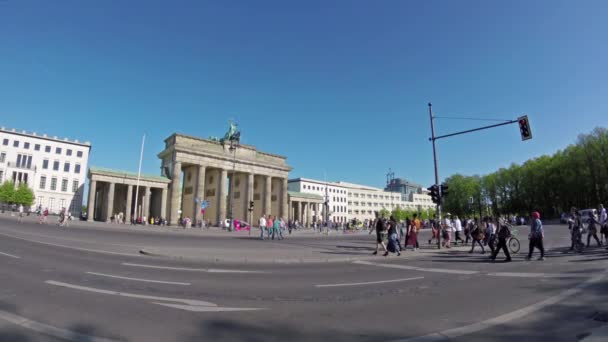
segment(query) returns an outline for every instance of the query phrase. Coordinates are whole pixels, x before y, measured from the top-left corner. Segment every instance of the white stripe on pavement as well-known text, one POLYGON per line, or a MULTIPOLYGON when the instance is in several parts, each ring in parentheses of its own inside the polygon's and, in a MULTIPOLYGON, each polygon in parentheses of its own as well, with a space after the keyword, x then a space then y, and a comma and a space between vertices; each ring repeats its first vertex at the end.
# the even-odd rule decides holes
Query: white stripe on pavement
POLYGON ((452 269, 425 268, 412 266, 399 265, 395 264, 381 264, 364 261, 355 261, 354 264, 367 265, 381 267, 390 268, 411 270, 425 272, 443 273, 454 274, 459 274, 468 275, 477 274, 480 272, 478 271, 452 269))
POLYGON ((52 246, 59 247, 76 250, 90 252, 116 255, 127 256, 131 257, 135 256, 139 257, 139 254, 135 254, 116 252, 101 250, 93 249, 89 249, 57 244, 35 240, 32 240, 4 233, 0 233, 1 235, 16 239, 35 243, 52 246))
POLYGON ((50 280, 45 281, 45 283, 52 285, 89 292, 127 297, 132 298, 152 300, 151 304, 155 304, 178 309, 197 312, 209 312, 232 311, 242 311, 265 310, 264 308, 237 308, 221 307, 216 304, 209 302, 197 300, 174 298, 151 296, 113 291, 90 287, 76 285, 50 280), (169 303, 161 303, 163 302, 171 302, 169 303))
POLYGON ((314 286, 318 288, 327 287, 335 287, 354 286, 369 285, 378 284, 391 283, 408 281, 413 280, 424 279, 424 277, 414 277, 412 278, 408 278, 389 280, 378 281, 368 282, 352 283, 332 284, 328 284, 316 285, 314 286))
POLYGON ((190 283, 176 282, 167 281, 153 280, 148 279, 134 278, 119 276, 100 273, 92 272, 85 272, 88 274, 106 277, 121 279, 136 281, 144 282, 157 283, 163 284, 178 285, 188 286, 191 285, 190 283))
POLYGON ((504 324, 516 319, 520 319, 525 316, 540 310, 548 306, 553 305, 565 299, 570 298, 577 294, 586 288, 601 281, 607 276, 605 272, 588 280, 578 285, 555 296, 549 298, 545 300, 518 310, 513 311, 493 318, 488 320, 475 323, 465 326, 457 328, 445 330, 440 332, 416 337, 394 340, 391 342, 437 342, 448 341, 455 338, 467 335, 499 325, 504 324))
POLYGON ((174 270, 181 271, 198 272, 219 273, 267 273, 269 272, 261 271, 238 270, 218 269, 192 268, 176 267, 162 266, 131 263, 122 263, 122 265, 126 266, 147 268, 158 269, 174 270))
POLYGON ((591 276, 587 274, 565 273, 537 273, 503 272, 496 272, 494 273, 488 273, 487 276, 510 277, 533 278, 588 278, 591 276))
POLYGON ((84 341, 93 342, 116 342, 114 340, 83 334, 73 331, 63 329, 30 320, 24 317, 0 310, 0 319, 33 331, 60 339, 73 342, 80 342, 84 341))
POLYGON ((0 255, 2 255, 18 259, 20 259, 20 257, 18 256, 6 253, 0 252, 0 255))

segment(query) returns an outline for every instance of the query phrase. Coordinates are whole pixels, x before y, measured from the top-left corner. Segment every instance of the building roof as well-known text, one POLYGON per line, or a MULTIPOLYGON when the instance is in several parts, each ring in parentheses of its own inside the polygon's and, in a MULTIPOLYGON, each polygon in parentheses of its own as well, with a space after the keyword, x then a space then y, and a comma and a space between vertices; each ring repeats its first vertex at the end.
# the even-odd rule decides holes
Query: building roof
POLYGON ((22 136, 40 139, 44 140, 57 142, 71 144, 89 148, 91 148, 91 143, 87 141, 88 142, 80 142, 77 140, 70 140, 66 138, 61 139, 56 136, 50 137, 45 134, 39 135, 35 132, 28 133, 26 130, 18 131, 15 129, 7 129, 4 127, 0 127, 0 132, 22 136))
MULTIPOLYGON (((115 170, 107 168, 93 167, 89 167, 89 173, 101 174, 106 175, 123 178, 137 178, 139 174, 132 172, 119 170, 115 170)), ((170 182, 170 179, 160 176, 146 175, 142 174, 140 177, 141 180, 157 182, 168 183, 170 182)))
POLYGON ((292 191, 288 191, 288 195, 294 197, 307 198, 320 200, 322 201, 323 200, 323 196, 314 194, 300 192, 292 191))

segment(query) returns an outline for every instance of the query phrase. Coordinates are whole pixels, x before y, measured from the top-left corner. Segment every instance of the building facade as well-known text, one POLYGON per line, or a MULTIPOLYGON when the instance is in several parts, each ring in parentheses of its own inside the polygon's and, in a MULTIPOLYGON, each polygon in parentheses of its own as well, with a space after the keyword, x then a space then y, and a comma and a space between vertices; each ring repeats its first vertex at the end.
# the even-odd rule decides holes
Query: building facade
MULTIPOLYGON (((345 182, 326 182, 303 178, 297 178, 288 181, 290 191, 306 193, 322 196, 329 209, 327 213, 329 221, 339 223, 344 223, 350 220, 355 219, 362 221, 374 219, 374 212, 384 209, 391 211, 397 208, 413 211, 423 211, 436 207, 430 197, 423 191, 411 194, 411 198, 406 198, 399 192, 392 192, 373 187, 345 182)), ((313 220, 325 220, 325 214, 324 209, 326 205, 321 205, 318 211, 313 212, 313 220)))
POLYGON ((83 196, 88 162, 91 146, 89 142, 82 143, 77 140, 61 139, 55 136, 39 135, 34 132, 18 131, 14 129, 8 130, 2 127, 0 131, 0 183, 6 181, 12 181, 16 184, 26 184, 33 190, 35 197, 35 202, 31 209, 40 206, 47 209, 52 213, 59 213, 64 207, 75 215, 80 213, 82 209, 83 196))
POLYGON ((409 182, 405 179, 399 178, 394 179, 390 179, 390 180, 384 190, 390 192, 396 192, 401 194, 403 198, 403 201, 413 201, 413 194, 422 194, 422 186, 418 184, 409 182))

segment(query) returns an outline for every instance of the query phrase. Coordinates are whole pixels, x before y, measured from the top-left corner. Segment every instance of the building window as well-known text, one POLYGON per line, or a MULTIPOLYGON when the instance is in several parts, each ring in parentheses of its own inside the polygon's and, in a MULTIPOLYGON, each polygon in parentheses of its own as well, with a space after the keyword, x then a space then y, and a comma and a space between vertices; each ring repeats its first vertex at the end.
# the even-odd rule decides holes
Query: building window
POLYGON ((51 146, 47 146, 49 145, 45 146, 45 151, 46 153, 50 153, 51 151, 51 146))
POLYGON ((78 190, 79 184, 78 180, 74 180, 72 186, 73 184, 72 188, 72 192, 76 193, 78 190))
POLYGON ((70 164, 71 163, 68 162, 64 163, 64 172, 70 172, 70 164))
POLYGON ((46 178, 47 180, 46 176, 41 176, 40 181, 39 188, 43 190, 44 190, 46 186, 46 178))
POLYGON ((62 148, 58 147, 56 147, 55 153, 57 154, 61 154, 62 152, 62 148))
POLYGON ((44 197, 43 196, 39 196, 38 198, 38 202, 37 203, 39 207, 42 207, 44 199, 44 197))
POLYGON ((53 211, 54 207, 54 198, 49 198, 49 211, 53 211))
POLYGON ((6 154, 5 152, 1 152, 0 155, 0 163, 4 163, 6 158, 6 154))
POLYGON ((36 151, 40 151, 41 145, 39 144, 35 144, 34 149, 36 151))
POLYGON ((75 166, 75 170, 73 171, 77 174, 80 174, 81 168, 80 164, 76 164, 75 166))
POLYGON ((30 143, 29 142, 25 142, 24 145, 24 149, 29 149, 30 147, 30 143))
POLYGON ((14 147, 18 148, 19 146, 19 141, 15 140, 13 144, 14 147))
POLYGON ((49 164, 49 160, 48 159, 44 159, 46 160, 43 160, 42 168, 44 169, 48 169, 49 164))
POLYGON ((67 149, 66 151, 66 155, 68 156, 72 156, 72 150, 71 149, 67 149))
POLYGON ((9 142, 9 140, 7 139, 3 139, 3 144, 4 146, 8 146, 9 142))
POLYGON ((77 157, 80 158, 83 156, 83 152, 81 151, 77 151, 77 157))
POLYGON ((58 171, 59 169, 59 161, 54 161, 53 168, 54 171, 58 171))
POLYGON ((51 182, 50 190, 52 191, 56 191, 57 183, 57 179, 56 177, 52 177, 51 182))
POLYGON ((63 192, 67 192, 68 184, 68 180, 66 179, 62 179, 61 190, 63 192))

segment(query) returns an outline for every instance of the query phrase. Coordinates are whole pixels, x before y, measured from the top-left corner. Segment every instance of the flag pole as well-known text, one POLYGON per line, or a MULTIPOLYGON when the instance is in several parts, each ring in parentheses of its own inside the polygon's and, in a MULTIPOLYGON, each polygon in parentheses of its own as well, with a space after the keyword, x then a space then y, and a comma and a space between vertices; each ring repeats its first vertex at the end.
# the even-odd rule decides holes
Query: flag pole
POLYGON ((135 219, 139 218, 138 211, 138 200, 139 186, 141 174, 141 170, 143 155, 145 140, 145 135, 144 133, 142 140, 141 150, 140 154, 139 165, 137 180, 136 186, 135 201, 134 212, 137 216, 135 219))

